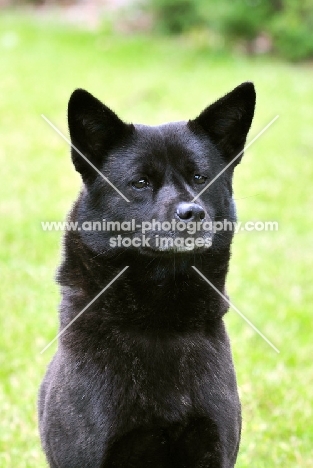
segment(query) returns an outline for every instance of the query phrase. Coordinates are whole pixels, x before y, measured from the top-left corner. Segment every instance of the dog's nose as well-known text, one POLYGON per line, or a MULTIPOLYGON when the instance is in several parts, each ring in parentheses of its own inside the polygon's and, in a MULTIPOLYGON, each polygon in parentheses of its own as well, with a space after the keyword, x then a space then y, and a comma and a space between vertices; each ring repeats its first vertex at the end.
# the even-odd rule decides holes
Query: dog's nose
POLYGON ((205 213, 203 209, 199 204, 193 203, 189 203, 181 202, 177 207, 176 213, 180 220, 187 222, 192 221, 200 221, 204 219, 205 217, 205 213))

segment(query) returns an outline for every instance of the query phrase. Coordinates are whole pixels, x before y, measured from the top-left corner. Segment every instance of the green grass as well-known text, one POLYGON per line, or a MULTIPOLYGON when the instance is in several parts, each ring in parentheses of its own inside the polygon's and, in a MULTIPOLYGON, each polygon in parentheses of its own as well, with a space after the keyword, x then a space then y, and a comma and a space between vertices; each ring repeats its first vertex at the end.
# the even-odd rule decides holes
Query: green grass
POLYGON ((1 15, 0 22, 1 78, 0 83, 1 104, 0 147, 1 169, 0 199, 1 221, 0 239, 1 285, 1 381, 0 400, 1 414, 0 467, 46 467, 37 434, 36 403, 38 387, 56 346, 40 355, 40 350, 56 335, 59 294, 53 278, 60 259, 61 233, 41 231, 40 220, 63 220, 81 184, 71 164, 67 144, 39 117, 42 112, 66 133, 66 102, 75 87, 84 87, 103 100, 125 119, 154 124, 169 120, 192 118, 210 102, 243 81, 254 80, 258 96, 256 115, 249 137, 250 141, 277 113, 281 117, 247 152, 242 163, 237 169, 235 184, 239 220, 277 220, 280 231, 240 233, 236 237, 227 289, 233 302, 280 350, 279 356, 233 311, 228 312, 227 323, 232 342, 242 402, 244 423, 241 448, 237 466, 241 468, 296 467, 311 468, 313 464, 312 447, 313 434, 312 319, 311 305, 313 301, 312 274, 313 253, 312 244, 313 169, 312 158, 313 136, 313 103, 312 70, 309 66, 293 66, 265 59, 251 60, 241 57, 227 57, 187 40, 139 37, 119 37, 70 29, 13 15, 1 15))

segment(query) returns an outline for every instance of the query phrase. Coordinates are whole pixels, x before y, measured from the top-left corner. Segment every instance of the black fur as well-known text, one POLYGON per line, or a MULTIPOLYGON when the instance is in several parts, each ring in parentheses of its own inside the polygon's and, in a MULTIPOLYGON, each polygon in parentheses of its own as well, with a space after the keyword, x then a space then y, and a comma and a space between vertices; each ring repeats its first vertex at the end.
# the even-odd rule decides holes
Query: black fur
MULTIPOLYGON (((58 350, 49 367, 41 387, 39 403, 40 430, 42 443, 51 468, 234 468, 240 439, 241 413, 229 343, 222 318, 228 309, 227 303, 191 268, 194 264, 224 295, 233 231, 196 233, 205 241, 213 242, 210 248, 199 247, 189 250, 169 248, 163 251, 155 247, 110 247, 109 242, 112 232, 88 231, 68 231, 65 236, 64 257, 57 279, 62 287, 62 301, 60 309, 60 329, 64 328, 125 266, 130 267, 60 336, 58 350)), ((71 97, 68 110, 69 128, 73 144, 130 200, 128 204, 73 148, 72 159, 84 182, 82 190, 69 216, 70 220, 79 222, 108 220, 169 221, 177 217, 178 204, 184 209, 204 186, 195 182, 195 175, 205 176, 208 184, 243 148, 254 113, 255 93, 252 83, 244 83, 207 108, 195 119, 188 122, 176 122, 154 127, 126 124, 104 105, 84 90, 76 90, 71 97), (144 177, 148 185, 138 189, 133 183, 144 177)), ((232 193, 232 176, 239 157, 191 206, 191 212, 197 204, 197 215, 213 221, 222 220, 234 221, 236 216, 232 193)), ((149 233, 153 240, 162 233, 176 240, 178 233, 171 231, 149 233)), ((131 232, 123 232, 123 236, 143 238, 138 228, 131 232)))

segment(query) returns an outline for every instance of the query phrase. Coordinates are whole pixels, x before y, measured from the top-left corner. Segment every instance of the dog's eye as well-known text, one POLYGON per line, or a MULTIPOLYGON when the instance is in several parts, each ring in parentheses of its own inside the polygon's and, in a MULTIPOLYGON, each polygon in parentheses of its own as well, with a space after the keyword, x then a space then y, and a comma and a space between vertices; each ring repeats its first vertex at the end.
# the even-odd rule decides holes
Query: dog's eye
POLYGON ((204 184, 207 179, 207 177, 197 174, 194 176, 194 180, 196 184, 204 184))
POLYGON ((149 182, 148 181, 145 177, 142 177, 136 181, 134 181, 132 182, 132 186, 137 189, 143 189, 149 186, 149 182))

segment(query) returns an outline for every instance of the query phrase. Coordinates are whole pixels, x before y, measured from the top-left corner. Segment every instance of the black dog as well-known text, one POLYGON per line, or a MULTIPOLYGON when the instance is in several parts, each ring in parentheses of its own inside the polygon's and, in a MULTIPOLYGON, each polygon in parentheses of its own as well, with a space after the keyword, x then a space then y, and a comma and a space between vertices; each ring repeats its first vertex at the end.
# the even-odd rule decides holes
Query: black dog
POLYGON ((255 93, 253 83, 244 83, 207 108, 194 120, 152 126, 125 124, 108 108, 84 90, 76 90, 71 97, 68 110, 73 162, 85 183, 68 219, 77 223, 77 230, 66 232, 64 258, 57 279, 62 286, 61 329, 67 326, 82 310, 87 308, 60 336, 58 350, 49 367, 41 387, 39 406, 40 429, 43 446, 51 467, 68 468, 234 468, 240 439, 241 413, 229 343, 223 321, 228 303, 191 266, 195 267, 224 295, 233 229, 215 230, 213 222, 233 223, 236 217, 232 191, 233 170, 240 158, 254 113, 255 93), (129 267, 93 303, 86 307, 125 267, 129 267), (114 221, 115 231, 106 229, 114 221), (216 177, 207 190, 201 190, 216 177), (104 181, 97 169, 111 182, 104 181))

